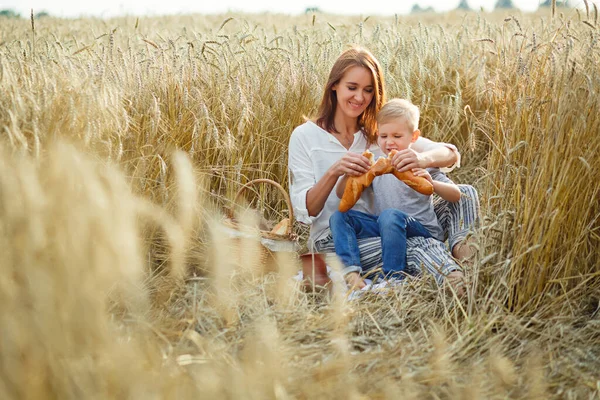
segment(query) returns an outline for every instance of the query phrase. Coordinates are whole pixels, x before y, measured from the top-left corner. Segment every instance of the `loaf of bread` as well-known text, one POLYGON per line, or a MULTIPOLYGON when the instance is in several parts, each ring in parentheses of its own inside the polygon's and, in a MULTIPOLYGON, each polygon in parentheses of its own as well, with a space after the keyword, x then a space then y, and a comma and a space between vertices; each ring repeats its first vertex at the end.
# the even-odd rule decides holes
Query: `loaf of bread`
POLYGON ((270 232, 271 234, 282 235, 286 234, 290 223, 289 218, 283 218, 270 232))
POLYGON ((345 212, 351 209, 357 202, 365 188, 370 186, 376 175, 373 169, 374 163, 374 156, 368 149, 362 154, 369 159, 371 166, 367 172, 359 176, 352 176, 348 177, 344 192, 338 208, 341 212, 345 212))
POLYGON ((373 154, 368 150, 362 154, 371 160, 371 167, 367 172, 360 176, 348 178, 344 192, 338 208, 340 212, 345 212, 351 209, 357 202, 365 188, 371 185, 374 178, 384 174, 391 173, 414 190, 422 194, 427 195, 433 194, 433 185, 425 178, 416 176, 410 171, 400 172, 392 166, 391 160, 397 151, 395 150, 390 151, 387 158, 382 157, 377 160, 377 162, 373 163, 373 154))
POLYGON ((389 172, 393 173, 396 177, 407 185, 412 189, 424 195, 432 195, 434 192, 433 186, 426 178, 414 175, 412 171, 408 171, 400 172, 391 165, 391 160, 397 152, 396 150, 391 150, 388 155, 387 159, 389 163, 390 170, 389 172))

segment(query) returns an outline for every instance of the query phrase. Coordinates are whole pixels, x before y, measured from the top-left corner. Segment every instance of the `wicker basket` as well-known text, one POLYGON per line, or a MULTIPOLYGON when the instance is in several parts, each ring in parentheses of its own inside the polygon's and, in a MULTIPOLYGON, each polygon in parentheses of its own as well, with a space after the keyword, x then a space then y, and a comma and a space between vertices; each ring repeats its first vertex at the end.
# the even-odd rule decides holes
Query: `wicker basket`
POLYGON ((324 288, 330 287, 331 280, 327 271, 327 267, 323 254, 299 253, 302 248, 299 243, 299 238, 293 231, 294 214, 289 195, 281 185, 271 179, 256 179, 244 184, 238 191, 234 200, 234 206, 228 210, 228 217, 224 224, 231 239, 238 243, 232 250, 238 257, 242 263, 243 255, 238 253, 240 240, 249 236, 240 227, 233 215, 235 206, 239 204, 242 198, 249 189, 260 184, 269 184, 278 189, 286 203, 288 216, 281 221, 288 220, 284 233, 275 233, 265 230, 259 230, 260 241, 262 252, 261 256, 262 272, 272 272, 277 271, 276 252, 286 252, 293 253, 297 258, 302 269, 301 278, 304 282, 305 289, 312 292, 316 290, 320 291, 324 288))
MULTIPOLYGON (((268 179, 257 179, 248 182, 240 188, 235 197, 233 207, 228 212, 228 218, 224 221, 224 225, 230 238, 234 241, 238 242, 245 237, 256 237, 256 234, 252 235, 247 233, 234 218, 234 209, 241 202, 242 198, 250 188, 254 187, 260 184, 268 184, 274 186, 281 194, 286 204, 288 217, 283 219, 278 226, 285 225, 284 233, 276 233, 271 230, 266 230, 258 229, 259 238, 262 251, 261 260, 264 272, 276 271, 275 253, 282 252, 295 253, 299 250, 298 237, 293 231, 293 211, 289 196, 283 187, 275 181, 268 179)), ((240 253, 240 258, 243 258, 240 253)))

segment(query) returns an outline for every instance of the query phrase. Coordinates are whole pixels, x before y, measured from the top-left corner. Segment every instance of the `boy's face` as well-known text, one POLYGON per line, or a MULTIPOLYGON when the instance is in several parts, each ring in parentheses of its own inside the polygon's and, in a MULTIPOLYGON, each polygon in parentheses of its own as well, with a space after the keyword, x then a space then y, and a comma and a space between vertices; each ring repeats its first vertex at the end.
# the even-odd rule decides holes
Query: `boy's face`
POLYGON ((377 143, 386 156, 391 150, 395 150, 399 151, 407 149, 419 136, 419 130, 412 131, 409 127, 405 118, 400 118, 378 125, 378 136, 377 143))

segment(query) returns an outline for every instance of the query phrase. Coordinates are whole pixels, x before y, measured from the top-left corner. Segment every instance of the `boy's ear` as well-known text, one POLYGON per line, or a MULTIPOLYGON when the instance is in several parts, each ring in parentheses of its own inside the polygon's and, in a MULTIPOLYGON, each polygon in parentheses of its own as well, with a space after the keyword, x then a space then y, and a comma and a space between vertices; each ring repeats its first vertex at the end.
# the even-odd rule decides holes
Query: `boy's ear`
POLYGON ((417 140, 420 135, 420 130, 418 129, 413 132, 412 137, 411 143, 413 143, 417 140))

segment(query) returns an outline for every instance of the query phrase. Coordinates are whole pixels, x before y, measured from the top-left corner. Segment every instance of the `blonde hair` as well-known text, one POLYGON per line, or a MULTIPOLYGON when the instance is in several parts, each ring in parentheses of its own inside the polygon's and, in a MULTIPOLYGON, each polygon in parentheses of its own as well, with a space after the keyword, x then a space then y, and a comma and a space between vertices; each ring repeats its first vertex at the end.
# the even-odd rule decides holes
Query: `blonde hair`
POLYGON ((359 47, 352 47, 341 54, 335 62, 330 72, 328 80, 325 86, 323 95, 316 120, 317 125, 329 132, 337 133, 334 123, 335 112, 337 105, 337 96, 333 88, 350 68, 357 66, 365 68, 371 73, 373 81, 374 91, 373 99, 366 109, 358 118, 358 125, 362 127, 363 131, 368 142, 373 144, 376 140, 376 129, 377 123, 376 116, 385 101, 385 93, 383 73, 380 65, 376 58, 366 49, 359 47))
POLYGON ((404 118, 408 124, 408 128, 413 132, 418 129, 420 114, 419 108, 406 99, 401 99, 395 98, 387 102, 381 109, 377 116, 377 124, 384 124, 394 120, 404 118))

